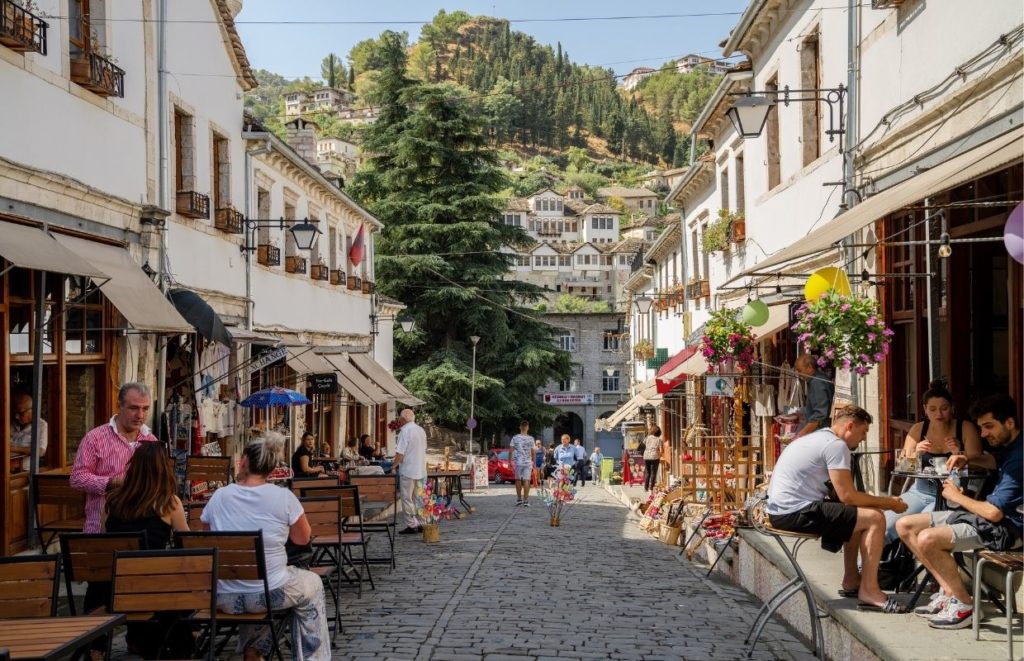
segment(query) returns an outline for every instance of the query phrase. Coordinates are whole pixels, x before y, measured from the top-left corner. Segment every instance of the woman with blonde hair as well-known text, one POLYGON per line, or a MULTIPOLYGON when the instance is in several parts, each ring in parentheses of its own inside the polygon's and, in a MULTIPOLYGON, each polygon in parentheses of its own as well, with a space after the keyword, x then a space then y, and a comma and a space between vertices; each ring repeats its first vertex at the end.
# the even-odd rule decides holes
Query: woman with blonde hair
MULTIPOLYGON (((292 608, 295 615, 297 640, 293 642, 293 651, 301 651, 301 657, 313 661, 327 661, 332 657, 322 580, 313 572, 287 565, 286 541, 302 546, 310 543, 311 529, 299 501, 291 491, 268 483, 267 478, 283 457, 285 437, 275 431, 251 440, 244 448, 237 482, 215 491, 200 518, 214 531, 237 531, 262 530, 271 605, 275 609, 292 608)), ((230 614, 261 612, 266 610, 262 581, 220 580, 218 584, 218 608, 230 614)), ((246 661, 268 657, 272 651, 272 640, 269 628, 264 626, 246 626, 239 629, 239 645, 246 661)))

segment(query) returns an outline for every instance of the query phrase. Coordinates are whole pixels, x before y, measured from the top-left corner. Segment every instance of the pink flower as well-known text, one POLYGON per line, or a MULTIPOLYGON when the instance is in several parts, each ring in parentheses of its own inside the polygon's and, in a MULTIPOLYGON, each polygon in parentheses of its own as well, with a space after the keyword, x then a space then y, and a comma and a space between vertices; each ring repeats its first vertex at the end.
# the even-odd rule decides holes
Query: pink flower
POLYGON ((868 332, 867 337, 868 341, 873 342, 876 340, 877 336, 875 333, 868 332))
POLYGON ((849 370, 851 365, 851 361, 848 359, 844 358, 842 362, 842 367, 845 369, 849 370))
POLYGON ((874 354, 874 358, 875 362, 881 362, 884 358, 884 354, 880 352, 874 354))
POLYGON ((870 372, 870 368, 862 366, 860 366, 856 368, 855 369, 856 372, 861 375, 865 375, 869 373, 870 372))
POLYGON ((817 362, 818 366, 824 368, 827 364, 827 360, 824 358, 818 358, 816 362, 817 362))
POLYGON ((845 303, 840 306, 840 311, 845 312, 849 310, 851 306, 847 303, 845 303))
POLYGON ((867 326, 874 326, 877 322, 877 320, 873 317, 869 317, 865 322, 867 326))
POLYGON ((860 362, 865 363, 870 363, 871 359, 866 353, 862 353, 860 356, 860 362))
POLYGON ((825 357, 829 358, 830 359, 834 358, 835 353, 833 348, 829 348, 825 353, 825 357))
POLYGON ((887 337, 890 337, 896 334, 894 331, 886 327, 883 331, 883 335, 887 337))

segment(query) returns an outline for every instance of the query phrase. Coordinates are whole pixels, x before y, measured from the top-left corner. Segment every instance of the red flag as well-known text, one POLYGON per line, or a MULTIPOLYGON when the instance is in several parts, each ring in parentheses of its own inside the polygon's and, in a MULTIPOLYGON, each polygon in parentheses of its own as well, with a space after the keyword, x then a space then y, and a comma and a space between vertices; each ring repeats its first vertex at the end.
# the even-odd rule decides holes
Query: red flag
POLYGON ((360 227, 351 246, 349 253, 349 259, 354 266, 359 266, 365 255, 365 224, 361 223, 360 227))

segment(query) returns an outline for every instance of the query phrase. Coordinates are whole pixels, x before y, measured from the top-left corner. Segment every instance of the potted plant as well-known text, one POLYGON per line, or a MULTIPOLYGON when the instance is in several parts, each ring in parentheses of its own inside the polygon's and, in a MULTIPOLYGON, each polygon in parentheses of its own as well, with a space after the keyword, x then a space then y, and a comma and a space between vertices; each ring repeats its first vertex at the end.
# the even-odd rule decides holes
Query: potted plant
POLYGON ((708 223, 703 233, 702 251, 706 254, 718 251, 724 251, 728 249, 731 235, 731 227, 732 217, 728 210, 719 210, 718 218, 713 221, 708 223))
POLYGON ((702 341, 702 352, 709 366, 708 371, 713 372, 732 363, 740 372, 745 371, 753 364, 755 352, 754 344, 755 337, 750 327, 741 321, 736 310, 723 309, 712 312, 709 320, 706 324, 702 341))
POLYGON ((647 360, 655 356, 655 348, 651 342, 646 339, 642 339, 635 344, 633 348, 635 360, 647 360))
POLYGON ((868 373, 873 366, 883 361, 890 350, 890 341, 894 334, 880 318, 878 305, 875 300, 853 295, 844 296, 828 289, 818 300, 803 304, 797 309, 796 320, 791 327, 805 351, 817 356, 818 366, 824 367, 831 365, 838 369, 852 370, 862 375, 868 373))
POLYGON ((423 542, 428 543, 438 543, 440 539, 439 524, 441 520, 451 520, 456 514, 456 508, 446 503, 445 499, 434 493, 434 482, 428 480, 425 485, 418 488, 416 492, 417 506, 417 516, 422 521, 423 535, 423 542))

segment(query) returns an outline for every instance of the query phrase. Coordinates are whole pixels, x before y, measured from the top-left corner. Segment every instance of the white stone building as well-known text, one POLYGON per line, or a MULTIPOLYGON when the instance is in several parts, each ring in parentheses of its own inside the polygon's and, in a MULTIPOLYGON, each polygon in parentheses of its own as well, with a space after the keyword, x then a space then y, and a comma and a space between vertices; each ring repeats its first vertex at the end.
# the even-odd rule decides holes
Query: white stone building
POLYGON ((630 91, 634 89, 643 81, 656 73, 655 69, 648 67, 636 67, 623 77, 621 83, 623 89, 630 91))
POLYGON ((293 92, 285 95, 285 115, 290 118, 320 112, 330 113, 348 110, 356 98, 354 94, 348 90, 324 86, 307 92, 293 92))
POLYGON ((659 197, 656 191, 645 188, 634 188, 619 186, 600 187, 597 191, 597 198, 601 201, 607 203, 614 198, 620 200, 632 215, 654 216, 658 214, 659 204, 659 197))

